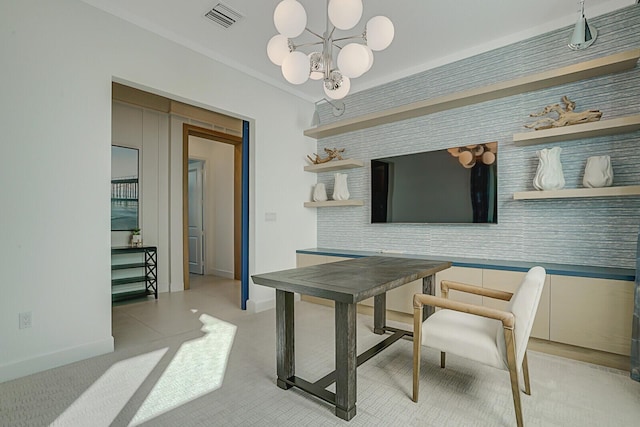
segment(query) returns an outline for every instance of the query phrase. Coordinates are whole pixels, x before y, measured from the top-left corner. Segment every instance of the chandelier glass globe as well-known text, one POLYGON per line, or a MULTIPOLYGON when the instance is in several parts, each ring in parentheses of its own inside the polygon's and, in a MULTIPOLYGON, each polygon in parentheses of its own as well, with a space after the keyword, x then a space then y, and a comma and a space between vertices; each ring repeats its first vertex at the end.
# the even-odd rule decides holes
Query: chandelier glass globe
POLYGON ((298 85, 306 82, 309 77, 309 59, 303 52, 295 51, 288 54, 284 59, 282 65, 282 74, 289 83, 298 85))
POLYGON ((358 24, 362 16, 363 8, 362 0, 330 0, 328 6, 328 16, 332 24, 337 28, 341 30, 350 30, 358 24))
POLYGON ((284 0, 279 3, 274 12, 274 24, 279 33, 289 38, 294 38, 300 36, 306 27, 307 21, 307 16, 304 8, 297 0, 284 0))
POLYGON ((384 16, 376 16, 369 20, 366 26, 366 32, 367 44, 373 51, 380 51, 385 49, 390 45, 393 40, 395 31, 393 24, 390 19, 384 16))
POLYGON ((359 77, 366 72, 370 60, 367 47, 358 43, 348 43, 339 53, 337 59, 337 65, 342 74, 350 78, 355 78, 359 77))
POLYGON ((281 66, 284 59, 286 55, 290 53, 288 42, 288 38, 280 34, 279 34, 272 37, 269 41, 267 47, 267 53, 270 60, 275 64, 281 66))
POLYGON ((336 100, 343 99, 348 93, 350 89, 350 79, 345 76, 341 76, 339 72, 333 71, 329 80, 325 82, 324 89, 325 94, 330 98, 336 100))

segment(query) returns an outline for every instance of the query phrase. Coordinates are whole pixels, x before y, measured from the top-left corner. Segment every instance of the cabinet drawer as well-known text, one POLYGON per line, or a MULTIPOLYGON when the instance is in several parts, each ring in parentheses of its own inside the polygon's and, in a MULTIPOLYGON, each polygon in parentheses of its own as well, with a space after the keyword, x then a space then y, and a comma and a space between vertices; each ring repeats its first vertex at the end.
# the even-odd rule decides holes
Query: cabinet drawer
POLYGON ((634 286, 633 282, 604 279, 585 278, 553 275, 551 281, 550 340, 624 355, 630 354, 634 286))

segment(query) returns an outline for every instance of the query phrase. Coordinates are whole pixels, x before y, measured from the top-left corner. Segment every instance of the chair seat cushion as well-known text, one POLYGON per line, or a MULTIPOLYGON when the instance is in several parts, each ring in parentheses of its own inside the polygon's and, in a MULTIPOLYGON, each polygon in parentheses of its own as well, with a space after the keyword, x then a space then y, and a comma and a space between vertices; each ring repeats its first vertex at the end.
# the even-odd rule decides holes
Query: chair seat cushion
POLYGON ((434 348, 444 352, 450 353, 501 369, 508 369, 496 342, 496 337, 498 330, 502 330, 502 325, 500 321, 470 314, 446 309, 442 309, 430 316, 423 324, 422 345, 434 348))

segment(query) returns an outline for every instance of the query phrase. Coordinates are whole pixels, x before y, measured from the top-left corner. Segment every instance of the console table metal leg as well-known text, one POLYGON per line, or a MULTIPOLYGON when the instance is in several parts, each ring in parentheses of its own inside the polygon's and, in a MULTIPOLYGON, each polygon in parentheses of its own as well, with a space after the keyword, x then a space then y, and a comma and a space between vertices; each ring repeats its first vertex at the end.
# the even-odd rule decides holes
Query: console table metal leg
MULTIPOLYGON (((434 275, 430 275, 423 278, 423 294, 435 295, 435 279, 434 275)), ((435 307, 427 305, 423 306, 423 321, 425 320, 435 312, 435 307)))
POLYGON ((336 416, 348 421, 352 419, 356 414, 356 370, 357 366, 356 333, 356 304, 351 304, 335 302, 335 322, 336 358, 335 362, 336 370, 336 416))
POLYGON ((277 386, 285 390, 293 387, 285 381, 295 375, 294 334, 294 293, 280 290, 276 290, 276 326, 277 346, 276 350, 277 364, 277 386))
POLYGON ((374 333, 380 335, 385 333, 386 321, 386 293, 382 293, 374 297, 374 333))
POLYGON ((148 293, 151 291, 154 295, 156 300, 158 299, 157 270, 157 251, 153 248, 147 248, 144 250, 145 266, 145 285, 148 293))

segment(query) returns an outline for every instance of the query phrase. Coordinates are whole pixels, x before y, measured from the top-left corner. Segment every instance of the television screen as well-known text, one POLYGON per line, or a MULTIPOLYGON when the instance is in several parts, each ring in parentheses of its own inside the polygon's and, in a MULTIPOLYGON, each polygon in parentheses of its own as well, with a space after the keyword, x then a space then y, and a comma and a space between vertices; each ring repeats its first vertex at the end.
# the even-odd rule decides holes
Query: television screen
POLYGON ((497 223, 497 142, 488 143, 377 159, 371 160, 371 186, 372 196, 371 223, 497 223))

